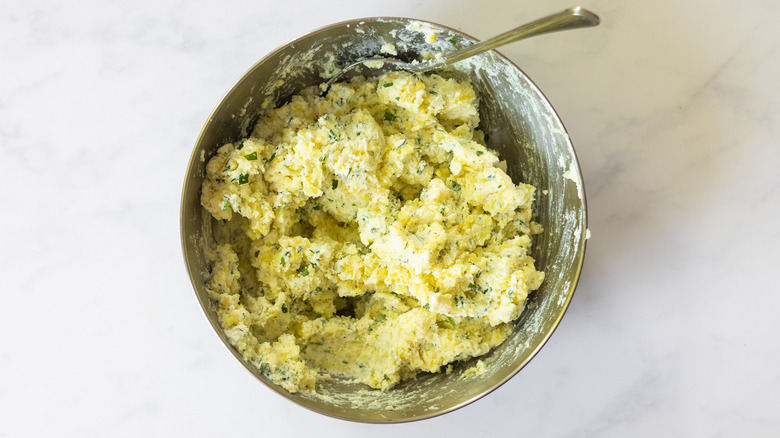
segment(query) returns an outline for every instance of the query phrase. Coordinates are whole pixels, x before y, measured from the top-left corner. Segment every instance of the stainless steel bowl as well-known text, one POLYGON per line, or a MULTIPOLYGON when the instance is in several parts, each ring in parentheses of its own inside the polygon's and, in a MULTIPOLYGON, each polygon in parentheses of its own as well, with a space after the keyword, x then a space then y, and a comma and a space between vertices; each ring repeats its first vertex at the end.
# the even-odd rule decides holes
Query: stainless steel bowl
POLYGON ((471 37, 442 25, 403 18, 369 18, 338 23, 312 32, 276 50, 254 65, 233 87, 216 107, 204 126, 191 157, 184 184, 181 208, 181 236, 186 265, 197 297, 211 325, 232 354, 257 378, 273 390, 300 405, 323 414, 347 420, 379 423, 413 421, 432 417, 455 410, 486 395, 508 380, 529 362, 549 338, 563 316, 575 289, 584 258, 587 222, 585 195, 578 163, 568 134, 552 106, 526 75, 508 59, 496 52, 489 52, 460 63, 457 67, 441 74, 470 78, 480 98, 481 129, 488 134, 488 145, 508 162, 508 173, 516 182, 528 182, 537 188, 536 219, 546 230, 536 238, 533 253, 537 268, 547 273, 542 287, 530 296, 528 305, 507 341, 481 358, 486 368, 483 373, 463 373, 476 363, 477 359, 456 363, 451 373, 423 374, 384 393, 344 380, 334 380, 318 385, 318 395, 291 393, 270 382, 229 344, 205 288, 209 270, 203 247, 213 244, 212 230, 213 220, 198 203, 205 164, 219 146, 246 136, 263 112, 281 104, 303 88, 323 81, 321 75, 336 64, 379 53, 383 43, 395 43, 400 58, 414 58, 427 51, 435 52, 475 41, 471 37), (412 23, 437 34, 433 43, 420 30, 409 30, 412 23))

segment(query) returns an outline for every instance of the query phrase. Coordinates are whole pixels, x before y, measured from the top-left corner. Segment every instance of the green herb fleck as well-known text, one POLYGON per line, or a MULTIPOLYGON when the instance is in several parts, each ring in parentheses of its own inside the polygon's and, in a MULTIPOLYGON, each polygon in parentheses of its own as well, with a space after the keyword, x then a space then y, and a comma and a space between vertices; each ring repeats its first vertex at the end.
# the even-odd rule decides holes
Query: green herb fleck
POLYGON ((447 315, 447 319, 449 323, 453 326, 455 325, 455 323, 452 317, 448 316, 447 315))
POLYGON ((286 314, 288 311, 287 306, 286 308, 286 304, 282 304, 281 309, 283 311, 281 312, 286 314))
POLYGON ((442 207, 440 210, 440 214, 442 214, 442 216, 445 212, 445 207, 442 207))
POLYGON ((348 364, 348 361, 344 360, 342 360, 343 365, 344 364, 348 364))
POLYGON ((315 205, 313 208, 313 210, 322 210, 322 206, 318 205, 315 205))
POLYGON ((329 130, 329 135, 331 139, 335 141, 338 140, 338 137, 333 130, 329 130))
POLYGON ((224 211, 228 210, 230 207, 229 201, 225 199, 221 205, 221 209, 224 211))
POLYGON ((249 180, 249 175, 247 174, 240 174, 238 180, 239 185, 247 184, 249 180))
POLYGON ((396 101, 400 101, 400 97, 396 97, 395 99, 396 101))
POLYGON ((456 41, 453 37, 453 39, 449 39, 449 42, 454 45, 456 45, 456 41))
POLYGON ((385 88, 393 86, 393 83, 391 82, 387 83, 386 83, 383 85, 385 88))
POLYGON ((282 267, 286 267, 286 262, 284 257, 281 257, 280 260, 280 264, 282 267))
POLYGON ((430 305, 431 304, 427 303, 423 306, 426 310, 430 310, 430 305))
POLYGON ((300 275, 305 277, 305 276, 309 275, 308 266, 309 265, 303 265, 298 271, 298 272, 300 275))
POLYGON ((248 154, 244 156, 246 160, 252 161, 257 160, 258 156, 256 151, 249 154, 248 154))
POLYGON ((476 151, 476 155, 479 156, 481 156, 485 153, 482 151, 476 151))
POLYGON ((332 188, 333 190, 337 189, 339 183, 337 179, 332 179, 332 188))
POLYGON ((437 92, 435 91, 431 91, 433 90, 429 91, 429 94, 433 95, 437 95, 437 92))
POLYGON ((244 142, 242 141, 237 148, 237 150, 241 150, 244 146, 244 142))
POLYGON ((255 258, 259 256, 259 250, 257 250, 256 252, 255 250, 254 256, 255 258))
POLYGON ((468 286, 469 289, 476 290, 477 288, 477 286, 473 283, 469 283, 468 286))
POLYGON ((450 186, 453 191, 460 191, 461 188, 459 184, 454 180, 450 180, 450 186))
POLYGON ((396 119, 396 115, 388 111, 387 110, 384 114, 384 120, 391 122, 392 122, 396 119))

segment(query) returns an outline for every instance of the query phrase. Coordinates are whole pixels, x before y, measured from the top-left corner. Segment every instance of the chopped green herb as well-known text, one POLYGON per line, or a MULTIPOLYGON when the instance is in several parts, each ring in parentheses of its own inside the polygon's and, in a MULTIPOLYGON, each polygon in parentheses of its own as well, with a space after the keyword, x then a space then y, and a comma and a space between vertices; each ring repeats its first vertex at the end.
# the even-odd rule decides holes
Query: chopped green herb
POLYGON ((229 201, 225 199, 221 205, 221 209, 224 211, 228 210, 230 207, 229 201))
POLYGON ((483 155, 485 153, 482 151, 476 151, 476 155, 479 156, 483 155))
POLYGON ((444 215, 443 214, 445 213, 445 209, 443 206, 440 210, 440 214, 444 215))
POLYGON ((318 286, 318 287, 315 288, 315 292, 321 292, 322 290, 322 288, 318 286))
POLYGON ((456 45, 456 41, 453 37, 453 39, 449 39, 449 42, 454 45, 456 45))
POLYGON ((329 130, 329 135, 331 139, 335 141, 338 140, 338 137, 333 130, 329 130))
POLYGON ((254 257, 258 257, 259 255, 259 250, 257 250, 256 252, 255 250, 254 257))
POLYGON ((285 304, 282 304, 281 309, 283 311, 281 312, 286 314, 288 311, 288 310, 285 304))
POLYGON ((298 271, 298 272, 301 276, 305 276, 309 275, 308 267, 307 265, 303 265, 298 271))
POLYGON ((313 208, 313 210, 322 210, 322 206, 318 205, 315 205, 313 208))
POLYGON ((431 91, 433 90, 429 91, 429 94, 433 95, 437 95, 437 92, 435 91, 431 91))
POLYGON ((242 141, 237 148, 237 150, 241 150, 244 146, 244 142, 242 141))
POLYGON ((339 183, 337 179, 332 179, 332 189, 337 189, 339 183))
POLYGON ((400 97, 396 97, 395 99, 396 101, 400 101, 400 97))
POLYGON ((459 191, 461 188, 459 184, 454 180, 450 180, 450 186, 453 191, 459 191))
POLYGON ((393 83, 391 82, 387 83, 386 83, 383 85, 385 88, 393 86, 393 83))
POLYGON ((348 364, 348 361, 344 360, 342 360, 343 365, 344 364, 348 364))
POLYGON ((469 283, 468 286, 469 289, 476 290, 477 288, 477 286, 475 284, 471 283, 469 283))
POLYGON ((240 174, 238 180, 238 182, 240 185, 247 184, 249 180, 249 175, 247 174, 240 174))
POLYGON ((448 316, 447 315, 447 319, 450 324, 454 326, 455 324, 455 323, 452 317, 448 316))
POLYGON ((252 161, 257 160, 258 156, 256 151, 250 154, 244 155, 245 159, 252 161))
POLYGON ((429 311, 430 307, 429 303, 427 303, 423 306, 427 311, 428 309, 429 311))
POLYGON ((281 257, 280 260, 280 264, 282 267, 286 267, 286 262, 284 257, 281 257))
POLYGON ((269 157, 268 162, 269 162, 273 161, 276 155, 276 151, 269 157))
POLYGON ((384 120, 391 122, 392 122, 396 119, 396 115, 388 111, 387 110, 384 114, 384 120))

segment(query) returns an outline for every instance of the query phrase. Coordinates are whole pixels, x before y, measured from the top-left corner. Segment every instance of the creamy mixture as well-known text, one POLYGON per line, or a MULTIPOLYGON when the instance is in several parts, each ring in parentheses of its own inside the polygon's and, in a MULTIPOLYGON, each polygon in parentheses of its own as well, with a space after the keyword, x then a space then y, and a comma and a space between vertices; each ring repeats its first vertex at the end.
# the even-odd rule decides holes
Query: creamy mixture
POLYGON ((285 105, 269 112, 258 122, 249 138, 222 146, 207 165, 207 175, 202 187, 202 205, 219 221, 216 246, 209 255, 213 267, 208 287, 217 306, 220 322, 231 343, 266 376, 289 391, 313 391, 318 380, 342 375, 383 390, 423 372, 437 372, 452 362, 482 355, 505 340, 513 322, 522 312, 528 294, 539 287, 545 275, 535 269, 529 253, 532 235, 542 231, 531 219, 534 186, 513 183, 495 153, 484 146, 474 90, 469 84, 434 75, 420 76, 398 71, 379 77, 334 84, 323 98, 318 87, 308 88, 285 105))

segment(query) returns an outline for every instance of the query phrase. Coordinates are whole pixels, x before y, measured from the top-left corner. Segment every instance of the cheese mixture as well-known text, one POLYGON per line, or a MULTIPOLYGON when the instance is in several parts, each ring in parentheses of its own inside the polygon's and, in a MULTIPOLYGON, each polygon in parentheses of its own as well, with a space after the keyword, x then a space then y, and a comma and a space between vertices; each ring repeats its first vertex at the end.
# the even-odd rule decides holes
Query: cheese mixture
POLYGON ((323 97, 319 87, 311 87, 260 119, 249 138, 222 146, 208 164, 200 202, 220 222, 215 232, 218 244, 209 254, 212 266, 208 289, 217 306, 220 322, 230 342, 266 376, 289 391, 313 391, 318 380, 342 375, 383 391, 422 372, 437 372, 452 362, 482 355, 505 340, 513 322, 522 312, 527 295, 541 285, 545 274, 536 270, 529 254, 532 235, 542 231, 531 219, 534 186, 513 183, 495 153, 484 146, 484 135, 476 129, 479 122, 476 95, 470 84, 434 75, 419 76, 397 71, 379 77, 334 84, 323 97))

